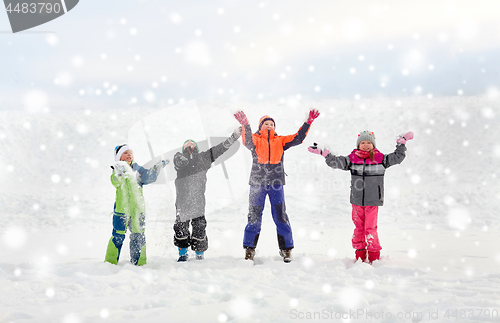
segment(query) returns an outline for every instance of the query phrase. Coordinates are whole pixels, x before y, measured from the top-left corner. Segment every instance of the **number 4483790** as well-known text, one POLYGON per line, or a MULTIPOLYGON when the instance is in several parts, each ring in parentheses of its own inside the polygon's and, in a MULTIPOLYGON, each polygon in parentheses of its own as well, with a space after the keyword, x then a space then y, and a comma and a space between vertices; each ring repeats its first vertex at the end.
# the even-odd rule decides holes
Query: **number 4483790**
POLYGON ((12 9, 12 3, 8 3, 5 10, 9 13, 15 12, 18 13, 33 13, 31 14, 40 13, 59 13, 61 10, 61 5, 58 3, 53 4, 49 3, 17 3, 12 9))
POLYGON ((445 312, 444 317, 449 320, 451 319, 458 320, 485 318, 490 318, 499 319, 499 311, 496 309, 459 309, 461 310, 455 309, 449 309, 445 312))

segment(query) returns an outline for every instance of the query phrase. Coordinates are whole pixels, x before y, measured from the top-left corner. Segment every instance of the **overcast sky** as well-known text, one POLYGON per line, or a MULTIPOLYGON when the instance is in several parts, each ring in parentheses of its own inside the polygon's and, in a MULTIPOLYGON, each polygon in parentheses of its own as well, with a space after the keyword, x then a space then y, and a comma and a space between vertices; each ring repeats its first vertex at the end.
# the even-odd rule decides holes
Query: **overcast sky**
POLYGON ((0 110, 23 109, 34 112, 46 109, 73 109, 144 105, 161 106, 194 99, 198 102, 226 101, 230 102, 345 99, 423 95, 428 97, 483 94, 498 97, 500 42, 500 1, 426 1, 360 1, 306 0, 241 1, 95 0, 81 0, 75 8, 60 18, 24 32, 12 34, 6 11, 0 11, 0 110))

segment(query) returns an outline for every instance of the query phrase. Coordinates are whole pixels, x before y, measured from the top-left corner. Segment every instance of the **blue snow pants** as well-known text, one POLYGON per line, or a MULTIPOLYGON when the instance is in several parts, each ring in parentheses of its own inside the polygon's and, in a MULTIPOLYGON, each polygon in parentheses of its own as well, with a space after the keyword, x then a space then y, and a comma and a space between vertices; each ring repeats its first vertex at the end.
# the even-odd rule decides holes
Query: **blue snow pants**
POLYGON ((143 213, 132 217, 124 214, 115 212, 113 216, 113 225, 112 236, 108 244, 108 247, 106 253, 105 261, 115 264, 117 264, 125 238, 125 235, 128 228, 131 231, 130 236, 130 253, 131 263, 135 265, 146 265, 146 250, 145 225, 145 217, 143 213))
POLYGON ((294 244, 292 234, 292 229, 286 211, 283 185, 256 186, 252 185, 250 186, 249 201, 249 206, 248 223, 245 229, 243 244, 244 248, 255 248, 259 239, 262 223, 262 216, 264 208, 266 196, 269 195, 272 216, 276 225, 278 242, 279 248, 282 250, 289 250, 293 248, 294 244))

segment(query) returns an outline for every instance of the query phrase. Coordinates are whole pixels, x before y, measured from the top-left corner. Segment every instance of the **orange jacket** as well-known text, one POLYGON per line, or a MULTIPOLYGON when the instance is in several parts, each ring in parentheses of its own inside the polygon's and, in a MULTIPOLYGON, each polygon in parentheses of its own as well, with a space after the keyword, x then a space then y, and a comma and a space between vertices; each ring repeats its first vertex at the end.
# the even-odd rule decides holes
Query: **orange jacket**
POLYGON ((244 125, 242 133, 242 140, 244 145, 252 152, 253 162, 250 181, 250 185, 284 185, 285 181, 284 179, 283 160, 284 151, 291 147, 301 144, 305 138, 309 130, 310 125, 305 122, 296 134, 284 136, 279 136, 272 130, 261 130, 257 133, 252 134, 251 129, 249 125, 244 125))

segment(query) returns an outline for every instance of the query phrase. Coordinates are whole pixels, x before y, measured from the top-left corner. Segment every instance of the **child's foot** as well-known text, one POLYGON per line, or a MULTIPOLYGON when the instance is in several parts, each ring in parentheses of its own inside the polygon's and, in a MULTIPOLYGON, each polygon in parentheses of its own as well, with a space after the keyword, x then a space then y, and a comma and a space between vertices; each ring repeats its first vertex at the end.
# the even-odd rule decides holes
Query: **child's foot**
POLYGON ((195 252, 196 254, 196 260, 204 260, 204 252, 197 251, 195 252))
POLYGON ((189 257, 187 254, 185 255, 179 256, 178 260, 176 261, 179 262, 184 262, 188 261, 189 257))
POLYGON ((370 251, 368 253, 368 260, 371 265, 373 262, 373 261, 381 259, 380 258, 380 251, 374 251, 376 252, 370 251))
POLYGON ((254 260, 255 252, 255 248, 245 248, 245 260, 254 260))
POLYGON ((361 259, 362 262, 365 262, 367 258, 367 251, 364 249, 357 249, 355 252, 356 262, 359 259, 361 259))
POLYGON ((286 263, 288 263, 292 261, 291 250, 280 250, 279 254, 283 257, 283 261, 286 263))
POLYGON ((187 261, 189 257, 188 254, 188 248, 178 248, 179 252, 179 255, 178 262, 183 262, 187 261))

